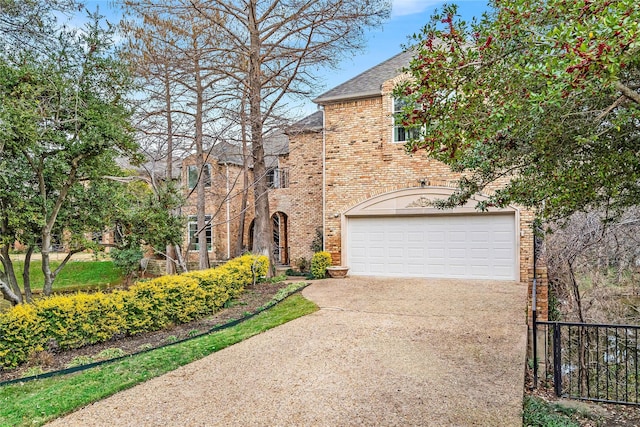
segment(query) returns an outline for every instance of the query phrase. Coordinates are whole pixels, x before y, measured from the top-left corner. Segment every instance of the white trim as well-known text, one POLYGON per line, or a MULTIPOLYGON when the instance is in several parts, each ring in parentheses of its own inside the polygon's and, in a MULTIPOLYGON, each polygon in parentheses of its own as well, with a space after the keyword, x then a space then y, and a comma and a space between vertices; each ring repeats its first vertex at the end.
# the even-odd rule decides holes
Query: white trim
POLYGON ((395 121, 396 109, 395 110, 396 98, 392 95, 390 95, 391 101, 391 119, 392 123, 391 132, 391 143, 396 144, 404 144, 410 141, 408 140, 396 141, 395 138, 397 128, 403 128, 405 131, 405 138, 409 133, 411 129, 405 128, 402 126, 396 125, 395 121))

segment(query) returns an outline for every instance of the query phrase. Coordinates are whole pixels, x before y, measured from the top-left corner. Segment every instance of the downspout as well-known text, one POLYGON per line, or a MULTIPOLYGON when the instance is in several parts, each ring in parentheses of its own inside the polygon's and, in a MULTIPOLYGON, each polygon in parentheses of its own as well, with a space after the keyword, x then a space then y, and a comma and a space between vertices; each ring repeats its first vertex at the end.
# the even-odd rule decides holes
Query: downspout
POLYGON ((230 191, 229 176, 229 172, 228 163, 225 163, 226 173, 226 221, 227 243, 227 259, 231 259, 231 250, 230 245, 231 247, 230 224, 230 191))
POLYGON ((326 249, 326 186, 326 115, 324 111, 324 107, 321 107, 323 115, 322 116, 322 216, 323 246, 323 251, 327 250, 326 249))
POLYGON ((533 344, 532 342, 533 362, 533 388, 536 389, 538 381, 538 368, 537 345, 537 250, 538 252, 536 233, 537 231, 534 220, 533 231, 533 272, 532 295, 532 336, 533 344))

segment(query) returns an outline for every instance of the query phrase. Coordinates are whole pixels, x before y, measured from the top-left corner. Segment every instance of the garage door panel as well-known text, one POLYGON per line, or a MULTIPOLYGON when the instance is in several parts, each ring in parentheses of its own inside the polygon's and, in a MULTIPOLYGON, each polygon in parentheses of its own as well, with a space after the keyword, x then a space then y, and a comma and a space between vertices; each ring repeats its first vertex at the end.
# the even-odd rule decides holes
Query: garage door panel
POLYGON ((349 218, 347 222, 347 261, 353 275, 407 276, 420 277, 480 278, 514 280, 516 275, 515 222, 515 215, 493 215, 478 214, 474 215, 349 218))

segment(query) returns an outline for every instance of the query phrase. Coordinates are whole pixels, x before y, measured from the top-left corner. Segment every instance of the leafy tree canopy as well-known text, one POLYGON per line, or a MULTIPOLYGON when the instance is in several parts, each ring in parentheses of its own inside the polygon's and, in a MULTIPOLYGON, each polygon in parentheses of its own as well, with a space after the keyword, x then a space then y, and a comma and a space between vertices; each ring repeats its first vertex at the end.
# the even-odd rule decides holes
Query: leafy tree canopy
POLYGON ((635 0, 492 0, 490 12, 470 23, 459 20, 455 6, 445 6, 413 39, 414 58, 406 70, 410 77, 396 88, 395 95, 406 98, 408 106, 397 119, 399 124, 420 129, 420 137, 407 143, 407 151, 424 150, 463 174, 458 192, 442 205, 451 206, 465 202, 476 192, 493 194, 487 202, 480 203, 480 209, 517 203, 534 209, 546 219, 567 218, 572 212, 601 208, 609 218, 619 215, 626 207, 637 204, 640 193, 640 12, 635 0), (497 192, 488 191, 496 184, 503 186, 497 192))
MULTIPOLYGON (((134 156, 137 147, 133 140, 125 96, 131 86, 127 70, 114 54, 111 29, 102 25, 99 16, 92 14, 91 21, 84 29, 75 31, 59 28, 47 37, 47 50, 43 51, 28 44, 16 45, 14 49, 0 51, 0 263, 0 289, 5 297, 15 303, 22 302, 9 253, 14 242, 20 242, 28 248, 28 255, 34 250, 42 252, 45 295, 51 292, 53 282, 59 270, 50 271, 48 254, 56 236, 65 240, 72 252, 84 249, 90 243, 86 233, 102 231, 115 220, 117 195, 122 185, 111 178, 122 173, 116 161, 118 157, 134 156)), ((0 39, 5 45, 10 34, 3 34, 0 39)))

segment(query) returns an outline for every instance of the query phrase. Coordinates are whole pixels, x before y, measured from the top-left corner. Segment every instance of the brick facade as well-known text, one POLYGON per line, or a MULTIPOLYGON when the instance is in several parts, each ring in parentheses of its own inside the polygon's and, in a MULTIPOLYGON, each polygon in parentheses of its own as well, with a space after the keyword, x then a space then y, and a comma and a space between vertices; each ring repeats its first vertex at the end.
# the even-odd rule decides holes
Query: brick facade
MULTIPOLYGON (((284 254, 281 260, 274 260, 276 264, 282 262, 294 265, 296 261, 302 258, 310 260, 313 254, 311 247, 318 230, 322 231, 322 132, 320 128, 291 130, 288 154, 280 155, 277 161, 277 167, 287 172, 287 185, 280 188, 274 188, 269 191, 270 216, 278 215, 280 219, 280 251, 284 254)), ((239 255, 236 243, 240 220, 243 174, 242 167, 235 164, 218 163, 211 161, 211 186, 206 189, 206 215, 212 215, 213 250, 209 253, 211 261, 222 260, 239 255)), ((182 179, 186 201, 182 211, 183 216, 196 215, 196 194, 187 188, 188 178, 188 167, 195 164, 195 157, 191 156, 183 161, 182 179)), ((253 188, 250 187, 245 221, 244 250, 250 250, 251 241, 250 230, 254 217, 253 196, 253 188)), ((197 251, 188 251, 188 259, 197 259, 197 251)), ((249 183, 253 182, 253 173, 249 171, 249 183)), ((185 246, 188 239, 188 227, 185 231, 185 246)))
MULTIPOLYGON (((380 96, 344 101, 324 103, 326 148, 325 229, 325 248, 331 253, 334 265, 346 262, 342 248, 344 216, 345 212, 362 202, 375 196, 397 190, 427 186, 453 187, 461 174, 454 173, 444 164, 429 158, 423 153, 407 154, 402 143, 393 142, 393 102, 391 92, 398 78, 384 82, 380 96)), ((527 281, 527 270, 533 261, 533 233, 531 227, 532 213, 519 209, 520 231, 520 281, 527 281)))
MULTIPOLYGON (((345 214, 360 204, 377 196, 408 189, 453 188, 460 177, 444 164, 429 158, 423 153, 407 154, 402 143, 393 142, 393 106, 392 89, 403 76, 397 75, 383 83, 379 93, 345 99, 337 98, 318 102, 323 108, 324 119, 321 126, 317 120, 321 113, 315 113, 315 125, 294 126, 288 133, 289 150, 278 157, 278 167, 288 171, 288 185, 284 188, 276 188, 269 191, 270 214, 280 217, 280 235, 282 260, 294 266, 300 258, 310 259, 312 255, 311 247, 318 229, 324 230, 324 248, 331 253, 334 266, 346 263, 346 255, 343 249, 345 214)), ((214 248, 211 259, 226 259, 228 255, 235 256, 234 248, 238 225, 242 176, 242 168, 232 164, 212 164, 212 185, 207 191, 207 214, 214 215, 214 248), (224 200, 228 181, 237 183, 229 202, 224 200), (229 250, 228 236, 232 237, 229 250)), ((534 213, 513 207, 512 211, 519 222, 519 233, 516 238, 519 246, 519 280, 525 282, 528 278, 528 270, 533 262, 533 234, 531 226, 534 213)), ((245 246, 250 245, 249 229, 253 216, 253 192, 251 191, 246 219, 245 246)), ((195 193, 183 209, 183 215, 195 215, 195 193)), ((187 166, 194 163, 194 158, 185 160, 183 168, 183 182, 187 182, 187 166)))
POLYGON ((313 254, 311 247, 318 230, 322 231, 322 130, 308 130, 300 132, 292 133, 289 140, 289 155, 280 158, 280 167, 289 171, 289 184, 287 188, 274 189, 270 191, 269 196, 270 210, 272 215, 276 212, 283 212, 287 218, 287 237, 290 265, 296 265, 296 261, 302 258, 310 260, 313 254))
MULTIPOLYGON (((226 259, 240 255, 236 243, 240 220, 241 204, 242 199, 243 173, 242 166, 230 163, 219 163, 213 159, 209 163, 211 167, 211 185, 205 188, 205 214, 212 216, 212 250, 208 253, 211 261, 226 259)), ((183 161, 182 172, 183 189, 186 200, 181 213, 185 217, 196 215, 196 191, 188 189, 188 167, 195 164, 195 156, 190 156, 183 161)), ((253 218, 253 190, 249 189, 248 196, 245 235, 246 237, 249 223, 253 218)), ((188 260, 197 260, 197 251, 188 251, 188 260)), ((188 225, 184 231, 185 248, 188 243, 188 225)), ((249 241, 245 236, 244 242, 249 241)))

